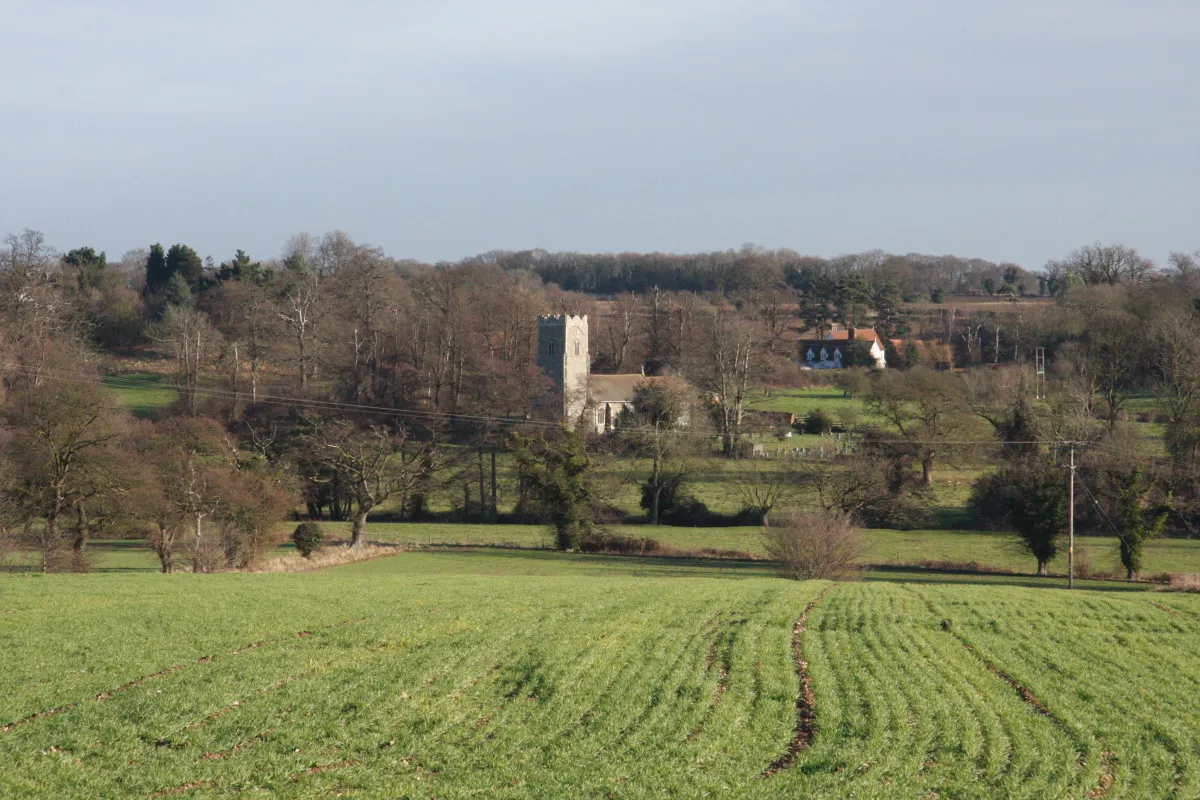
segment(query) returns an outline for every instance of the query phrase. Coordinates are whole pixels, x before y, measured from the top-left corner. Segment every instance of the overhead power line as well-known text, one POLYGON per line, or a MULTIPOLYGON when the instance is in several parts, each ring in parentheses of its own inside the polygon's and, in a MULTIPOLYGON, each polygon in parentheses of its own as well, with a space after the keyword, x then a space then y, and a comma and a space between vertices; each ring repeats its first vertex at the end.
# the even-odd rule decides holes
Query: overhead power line
MULTIPOLYGON (((0 367, 0 371, 15 374, 33 374, 68 383, 92 384, 100 380, 111 388, 166 389, 183 392, 191 392, 201 397, 318 410, 351 412, 433 421, 460 421, 484 424, 517 425, 556 429, 561 427, 561 422, 483 414, 399 408, 310 398, 259 393, 253 399, 250 393, 206 385, 188 388, 125 376, 99 376, 93 373, 52 368, 0 367)), ((1067 443, 1035 440, 1006 441, 994 439, 980 440, 932 440, 902 439, 872 439, 869 444, 921 447, 981 447, 1030 446, 1063 447, 1067 443)), ((679 428, 662 431, 672 435, 692 435, 708 439, 721 437, 720 432, 702 433, 679 428)), ((621 427, 622 432, 643 433, 656 432, 652 427, 621 427)))

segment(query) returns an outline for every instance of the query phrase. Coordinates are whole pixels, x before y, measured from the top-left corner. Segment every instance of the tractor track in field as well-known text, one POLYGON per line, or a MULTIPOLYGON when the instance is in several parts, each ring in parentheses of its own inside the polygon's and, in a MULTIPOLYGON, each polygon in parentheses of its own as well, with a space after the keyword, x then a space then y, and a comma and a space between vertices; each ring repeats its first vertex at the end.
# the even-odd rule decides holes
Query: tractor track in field
MULTIPOLYGON (((905 584, 904 588, 918 597, 934 617, 940 620, 940 628, 951 636, 987 670, 1013 688, 1023 701, 1048 720, 1071 742, 1076 751, 1078 764, 1083 767, 1087 760, 1087 748, 1077 737, 1066 722, 1054 713, 1027 687, 992 661, 953 629, 952 621, 941 616, 931 600, 905 584)), ((1100 759, 1100 777, 1097 785, 1087 792, 1086 796, 1091 800, 1103 800, 1110 790, 1115 778, 1112 765, 1112 752, 1103 750, 1100 759)))
MULTIPOLYGON (((296 638, 305 638, 312 635, 312 631, 303 630, 294 634, 271 640, 263 639, 222 654, 212 654, 202 657, 191 662, 175 664, 131 680, 115 688, 101 692, 85 700, 65 704, 31 714, 25 717, 0 726, 0 734, 5 734, 16 728, 72 710, 87 702, 103 703, 115 696, 154 680, 179 672, 189 666, 206 665, 219 658, 226 658, 239 655, 261 647, 276 644, 296 638)), ((344 620, 317 628, 316 630, 326 630, 363 621, 368 618, 344 620)))
POLYGON ((816 717, 815 696, 812 687, 812 680, 808 670, 808 663, 804 656, 803 641, 807 628, 807 621, 810 613, 825 597, 834 586, 830 585, 824 588, 805 608, 794 624, 792 636, 792 654, 799 682, 799 690, 796 702, 796 722, 792 738, 783 754, 770 764, 762 774, 765 779, 791 767, 799 754, 810 746, 816 734, 815 715, 816 717))
POLYGON ((194 720, 184 725, 181 731, 189 731, 216 720, 236 710, 255 697, 259 697, 282 688, 288 685, 329 667, 329 663, 323 663, 299 673, 282 678, 269 685, 258 690, 248 698, 235 701, 212 712, 200 720, 194 720))
MULTIPOLYGON (((718 626, 706 655, 705 664, 705 673, 711 673, 715 670, 717 674, 713 697, 710 704, 709 713, 716 712, 728 687, 728 680, 730 665, 726 659, 721 659, 718 663, 718 650, 723 641, 722 631, 718 626)), ((692 741, 702 733, 704 729, 705 721, 699 721, 686 737, 685 741, 692 741)), ((704 628, 715 627, 723 614, 724 610, 719 610, 705 623, 704 628)))

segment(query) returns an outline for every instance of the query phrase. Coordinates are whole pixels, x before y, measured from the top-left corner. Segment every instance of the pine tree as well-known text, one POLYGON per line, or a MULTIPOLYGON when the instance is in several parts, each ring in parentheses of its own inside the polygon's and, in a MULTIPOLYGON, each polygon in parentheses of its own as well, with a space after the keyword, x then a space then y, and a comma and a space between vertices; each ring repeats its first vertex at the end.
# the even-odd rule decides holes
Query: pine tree
POLYGON ((171 272, 167 265, 165 253, 161 244, 156 243, 151 246, 146 265, 146 273, 145 292, 147 296, 157 294, 165 288, 171 276, 171 272))
POLYGON ((838 283, 835 301, 838 319, 846 325, 861 325, 866 323, 872 306, 872 297, 869 285, 864 277, 857 273, 852 273, 843 277, 838 283))
POLYGON ((166 257, 166 264, 168 276, 176 274, 180 274, 187 282, 190 287, 194 290, 198 289, 203 270, 203 261, 193 249, 183 244, 175 244, 168 251, 166 257))
POLYGON ((874 295, 874 304, 876 312, 875 321, 875 329, 884 339, 902 338, 909 330, 908 316, 903 309, 903 303, 898 286, 892 282, 888 282, 874 295))
POLYGON ((162 297, 165 307, 191 308, 194 300, 191 288, 185 278, 180 273, 174 273, 170 278, 162 293, 162 297))

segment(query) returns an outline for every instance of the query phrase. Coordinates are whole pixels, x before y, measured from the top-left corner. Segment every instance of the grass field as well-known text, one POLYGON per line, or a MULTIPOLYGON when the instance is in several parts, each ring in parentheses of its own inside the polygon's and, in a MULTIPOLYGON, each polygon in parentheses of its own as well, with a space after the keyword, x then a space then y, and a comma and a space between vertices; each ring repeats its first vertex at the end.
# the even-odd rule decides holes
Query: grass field
POLYGON ((1200 596, 871 581, 857 584, 794 583, 764 576, 757 565, 672 563, 506 551, 411 553, 316 573, 285 575, 164 576, 140 574, 0 578, 0 759, 0 796, 9 797, 778 797, 1095 797, 1195 796, 1197 789, 1200 596))
POLYGON ((170 384, 166 376, 157 373, 141 372, 127 372, 116 375, 106 375, 101 378, 101 383, 118 395, 131 414, 139 418, 154 418, 177 401, 179 397, 177 390, 170 384))

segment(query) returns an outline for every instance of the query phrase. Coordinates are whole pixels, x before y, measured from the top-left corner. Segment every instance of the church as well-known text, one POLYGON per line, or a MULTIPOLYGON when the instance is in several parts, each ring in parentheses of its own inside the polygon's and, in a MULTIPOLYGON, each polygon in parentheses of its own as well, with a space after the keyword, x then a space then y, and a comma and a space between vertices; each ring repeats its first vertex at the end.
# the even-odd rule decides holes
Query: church
POLYGON ((565 420, 584 420, 587 429, 599 433, 611 432, 621 411, 630 406, 638 387, 655 380, 640 373, 609 375, 590 374, 590 364, 588 319, 586 315, 548 315, 538 317, 537 364, 550 378, 555 388, 555 403, 561 403, 561 412, 565 420))

